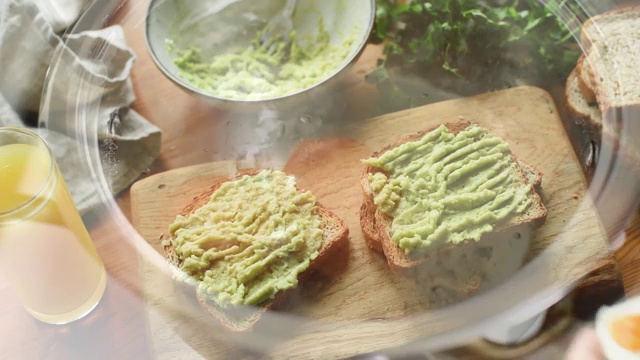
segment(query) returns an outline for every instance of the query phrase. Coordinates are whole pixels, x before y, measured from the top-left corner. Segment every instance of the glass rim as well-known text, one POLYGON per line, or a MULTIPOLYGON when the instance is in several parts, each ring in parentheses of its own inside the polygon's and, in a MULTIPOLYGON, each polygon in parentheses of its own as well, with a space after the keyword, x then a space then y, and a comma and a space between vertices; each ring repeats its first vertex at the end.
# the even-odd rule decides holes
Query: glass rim
MULTIPOLYGON (((4 217, 7 217, 12 214, 27 208, 35 202, 44 193, 51 181, 53 174, 55 163, 55 159, 50 148, 45 140, 35 132, 25 128, 15 127, 0 127, 0 135, 7 133, 21 134, 35 140, 46 149, 46 152, 50 160, 49 169, 46 178, 35 194, 25 201, 13 208, 6 211, 0 211, 0 223, 2 223, 4 217)), ((34 211, 29 213, 30 216, 38 209, 34 209, 34 211)))

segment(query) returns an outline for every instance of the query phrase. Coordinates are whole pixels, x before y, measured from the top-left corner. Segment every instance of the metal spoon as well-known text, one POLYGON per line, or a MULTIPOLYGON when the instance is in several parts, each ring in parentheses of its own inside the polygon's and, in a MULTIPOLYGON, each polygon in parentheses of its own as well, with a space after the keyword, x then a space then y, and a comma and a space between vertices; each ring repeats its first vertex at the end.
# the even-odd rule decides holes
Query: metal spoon
POLYGON ((293 28, 292 18, 296 5, 297 0, 288 0, 282 11, 276 14, 267 24, 262 32, 260 39, 260 46, 267 49, 267 53, 272 54, 276 52, 279 47, 287 48, 292 40, 291 35, 293 28))

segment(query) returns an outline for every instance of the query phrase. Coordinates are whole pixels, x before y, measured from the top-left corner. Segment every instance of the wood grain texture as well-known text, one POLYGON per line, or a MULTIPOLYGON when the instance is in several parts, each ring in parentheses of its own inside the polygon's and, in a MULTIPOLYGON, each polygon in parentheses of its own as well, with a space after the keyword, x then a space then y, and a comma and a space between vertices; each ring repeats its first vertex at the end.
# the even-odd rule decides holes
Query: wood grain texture
MULTIPOLYGON (((536 88, 524 87, 475 97, 439 103, 349 124, 345 135, 350 138, 308 140, 298 143, 283 170, 296 176, 300 187, 312 191, 319 201, 345 220, 351 232, 351 250, 348 269, 323 287, 312 291, 291 309, 290 313, 330 322, 367 320, 382 321, 387 327, 394 326, 394 336, 389 336, 375 345, 382 348, 407 342, 426 329, 409 326, 411 316, 423 313, 433 307, 428 289, 413 280, 393 276, 382 256, 369 250, 364 242, 359 224, 358 210, 362 201, 359 180, 362 169, 360 160, 401 136, 445 122, 463 119, 478 123, 509 142, 516 155, 543 172, 542 196, 549 213, 546 223, 532 239, 530 260, 546 251, 544 260, 550 267, 547 275, 558 283, 578 278, 600 266, 598 262, 606 255, 605 234, 591 201, 586 196, 587 186, 579 164, 565 136, 553 102, 546 92, 536 88), (551 246, 555 242, 561 243, 554 251, 551 246), (396 321, 392 325, 383 321, 396 321)), ((235 162, 215 162, 160 173, 138 182, 131 189, 132 221, 139 233, 158 250, 160 236, 182 208, 209 186, 219 176, 229 176, 244 166, 235 162)), ((325 346, 350 333, 367 330, 370 335, 382 330, 369 323, 355 323, 340 330, 325 330, 326 336, 318 338, 320 326, 301 333, 297 338, 273 349, 273 354, 293 351, 301 357, 310 357, 310 339, 315 348, 325 346)), ((151 291, 151 303, 158 305, 153 299, 161 299, 164 304, 175 308, 182 304, 197 312, 184 297, 172 284, 156 281, 156 268, 144 268, 143 272, 151 291)), ((342 346, 328 357, 349 356, 367 349, 365 336, 351 340, 342 339, 342 346)), ((198 341, 195 350, 207 342, 198 341)))
MULTIPOLYGON (((159 172, 170 169, 214 160, 215 154, 202 145, 208 143, 216 129, 208 125, 218 121, 220 112, 179 89, 160 72, 151 59, 144 40, 144 21, 149 0, 141 0, 133 2, 127 0, 108 22, 112 24, 118 24, 123 27, 127 43, 135 52, 137 56, 132 73, 137 98, 132 107, 163 130, 163 156, 152 167, 152 172, 159 172), (194 151, 182 151, 189 148, 194 151)), ((370 112, 379 95, 374 86, 363 82, 364 75, 377 68, 377 61, 383 57, 381 45, 369 45, 353 69, 347 82, 348 114, 365 114, 370 112)), ((640 217, 636 219, 627 232, 627 244, 616 253, 616 259, 620 265, 625 287, 627 293, 640 293, 640 233, 634 230, 640 227, 640 217)), ((118 199, 124 213, 129 213, 129 195, 127 191, 118 199)), ((562 112, 563 91, 559 91, 553 98, 562 112)), ((628 6, 637 2, 636 0, 615 2, 617 7, 628 6)))

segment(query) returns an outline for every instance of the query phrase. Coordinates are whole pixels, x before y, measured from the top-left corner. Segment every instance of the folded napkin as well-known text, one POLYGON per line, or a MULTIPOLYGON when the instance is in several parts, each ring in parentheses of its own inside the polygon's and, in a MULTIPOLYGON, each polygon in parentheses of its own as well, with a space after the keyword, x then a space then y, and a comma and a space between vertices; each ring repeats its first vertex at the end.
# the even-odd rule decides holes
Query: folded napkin
POLYGON ((85 141, 97 153, 107 185, 114 195, 131 185, 152 163, 159 154, 161 131, 129 107, 135 99, 130 74, 135 55, 125 42, 124 34, 120 26, 112 26, 104 29, 67 35, 62 38, 56 34, 74 21, 83 5, 84 0, 0 0, 0 126, 27 126, 25 114, 38 112, 40 128, 35 130, 42 135, 51 147, 76 204, 82 213, 101 203, 99 196, 99 184, 82 155, 88 147, 81 144, 85 141))

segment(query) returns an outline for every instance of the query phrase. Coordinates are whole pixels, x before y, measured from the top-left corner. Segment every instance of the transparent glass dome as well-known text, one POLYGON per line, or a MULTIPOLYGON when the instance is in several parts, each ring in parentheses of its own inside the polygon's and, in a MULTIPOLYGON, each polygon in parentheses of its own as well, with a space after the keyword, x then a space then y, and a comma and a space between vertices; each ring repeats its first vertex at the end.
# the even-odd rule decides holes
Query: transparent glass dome
MULTIPOLYGON (((468 6, 445 23, 434 9, 438 2, 415 1, 402 10, 391 1, 327 2, 299 1, 293 23, 299 33, 316 30, 314 16, 326 19, 331 42, 353 41, 346 54, 318 84, 266 99, 245 101, 208 93, 182 76, 177 58, 193 46, 202 46, 205 57, 216 51, 230 53, 237 47, 245 48, 259 30, 286 2, 213 1, 105 1, 93 1, 64 36, 49 69, 40 110, 39 127, 74 139, 77 172, 90 184, 85 219, 110 275, 106 296, 96 310, 84 323, 68 327, 66 342, 86 345, 83 355, 99 350, 114 357, 161 358, 214 358, 237 355, 280 358, 344 358, 376 353, 397 356, 434 353, 484 338, 498 338, 494 330, 534 320, 529 326, 541 326, 540 316, 567 297, 585 277, 606 263, 637 207, 636 145, 632 140, 639 131, 633 112, 607 116, 599 129, 568 111, 566 81, 582 53, 588 52, 580 38, 582 24, 592 16, 622 5, 614 1, 530 1, 515 7, 504 1, 458 1, 468 6), (392 273, 383 254, 368 248, 360 224, 362 160, 402 137, 439 124, 466 120, 480 124, 507 141, 517 157, 543 173, 539 194, 549 213, 539 229, 520 228, 473 242, 445 254, 435 269, 408 277, 392 273), (169 266, 161 239, 179 212, 218 180, 245 169, 285 170, 349 227, 349 247, 329 266, 332 273, 300 284, 285 306, 265 312, 251 331, 233 331, 197 301, 195 287, 169 266)), ((227 318, 242 323, 257 310, 252 307, 239 307, 227 318)), ((28 325, 24 327, 31 336, 61 330, 28 325)))

